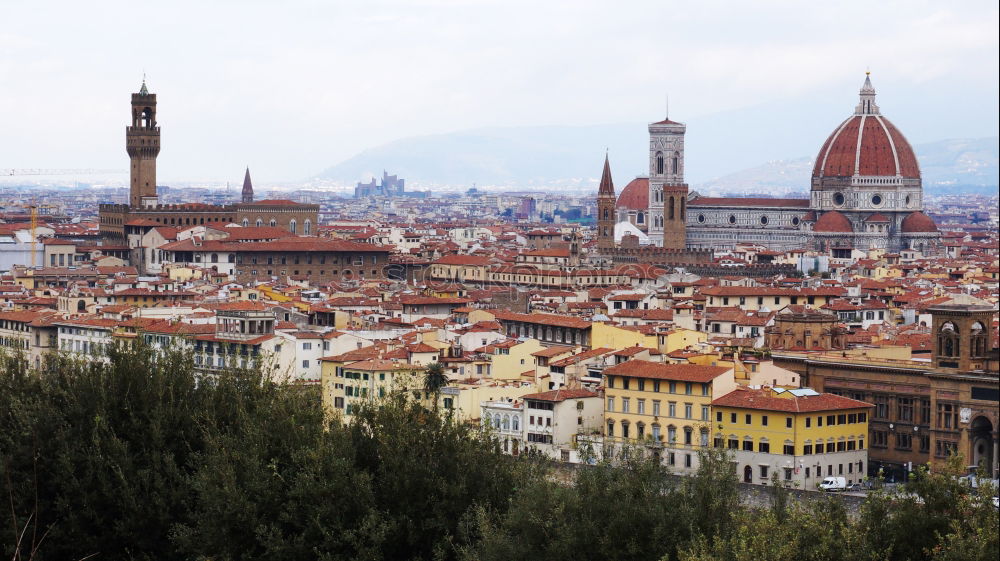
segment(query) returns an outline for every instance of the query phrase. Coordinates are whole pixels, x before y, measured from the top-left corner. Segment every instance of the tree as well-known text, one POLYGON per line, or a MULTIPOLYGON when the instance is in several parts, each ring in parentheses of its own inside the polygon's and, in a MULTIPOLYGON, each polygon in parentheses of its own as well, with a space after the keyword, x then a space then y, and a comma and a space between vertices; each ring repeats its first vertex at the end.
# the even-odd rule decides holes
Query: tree
POLYGON ((441 389, 448 384, 449 380, 445 372, 444 365, 438 362, 429 363, 425 368, 424 381, 424 391, 427 396, 433 398, 433 407, 435 411, 438 409, 441 389))

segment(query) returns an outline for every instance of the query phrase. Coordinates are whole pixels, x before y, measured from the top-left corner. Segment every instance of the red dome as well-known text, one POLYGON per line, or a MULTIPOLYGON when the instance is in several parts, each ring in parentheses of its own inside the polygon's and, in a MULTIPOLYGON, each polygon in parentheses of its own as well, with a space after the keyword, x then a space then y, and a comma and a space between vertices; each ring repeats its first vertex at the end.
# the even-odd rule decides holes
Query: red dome
POLYGON ((617 208, 623 208, 631 210, 643 211, 647 211, 649 207, 649 182, 648 178, 636 178, 631 181, 622 191, 617 200, 617 208))
POLYGON ((929 233, 938 232, 935 222, 928 216, 922 212, 917 211, 909 214, 903 220, 901 224, 901 231, 904 233, 929 233))
POLYGON ((867 223, 887 223, 891 221, 887 217, 880 213, 876 213, 869 216, 865 221, 867 223))
POLYGON ((851 223, 847 217, 838 211, 828 211, 819 217, 812 230, 816 232, 841 233, 850 233, 854 231, 851 223))
POLYGON ((813 172, 813 177, 850 177, 854 175, 869 176, 894 176, 899 175, 906 178, 920 178, 920 172, 916 157, 908 141, 889 120, 877 114, 853 115, 833 132, 824 144, 817 156, 813 172))

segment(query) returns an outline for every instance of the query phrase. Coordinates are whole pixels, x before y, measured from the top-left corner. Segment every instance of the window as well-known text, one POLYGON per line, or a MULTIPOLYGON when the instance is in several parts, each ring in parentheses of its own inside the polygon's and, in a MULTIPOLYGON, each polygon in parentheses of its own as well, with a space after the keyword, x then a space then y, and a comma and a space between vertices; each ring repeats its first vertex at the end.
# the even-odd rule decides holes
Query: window
POLYGON ((752 424, 752 415, 750 414, 745 414, 745 424, 749 425, 752 424))
POLYGON ((734 424, 737 422, 737 414, 735 413, 731 413, 730 416, 730 422, 734 424))
POLYGON ((930 424, 931 420, 931 416, 930 399, 922 399, 920 405, 920 422, 923 424, 930 424))
POLYGON ((767 479, 768 475, 768 466, 764 465, 760 465, 759 468, 760 478, 763 479, 767 479))
POLYGON ((786 417, 786 428, 792 428, 793 424, 793 420, 792 417, 786 417))
POLYGON ((689 382, 685 383, 685 394, 688 395, 692 395, 692 388, 693 384, 689 382))
POLYGON ((762 415, 761 420, 762 426, 767 426, 768 424, 768 416, 766 415, 762 415))
POLYGON ((753 440, 749 438, 746 438, 743 442, 743 450, 746 451, 753 451, 753 440))
POLYGON ((673 443, 675 443, 677 438, 676 429, 676 427, 672 426, 668 426, 668 442, 673 443))
POLYGON ((950 429, 958 426, 955 411, 956 407, 951 404, 939 403, 937 408, 938 414, 937 424, 938 428, 950 429))
POLYGON ((624 398, 623 396, 622 401, 622 412, 627 414, 630 410, 630 399, 628 398, 624 398))
POLYGON ((739 447, 739 443, 735 436, 731 436, 728 440, 728 448, 733 450, 737 450, 739 447))
POLYGON ((805 420, 805 426, 806 428, 810 428, 811 426, 811 417, 806 417, 805 420))
POLYGON ((684 427, 684 431, 685 435, 684 442, 685 445, 691 445, 693 441, 692 439, 692 435, 693 431, 690 427, 684 427))
POLYGON ((762 453, 769 453, 770 451, 769 446, 769 442, 766 441, 762 439, 758 446, 758 451, 762 453))
POLYGON ((908 450, 912 448, 912 435, 907 432, 896 432, 896 449, 908 450))
POLYGON ((611 412, 615 412, 614 406, 615 408, 614 401, 614 397, 608 397, 607 400, 607 411, 611 412))
POLYGON ((669 393, 673 394, 676 393, 676 382, 671 381, 668 385, 668 389, 669 393))
POLYGON ((310 365, 310 361, 308 360, 303 360, 302 363, 302 368, 304 369, 308 369, 310 365))
POLYGON ((710 417, 710 410, 709 406, 702 406, 701 409, 701 420, 705 421, 709 421, 710 417))
POLYGON ((651 413, 655 416, 659 416, 660 414, 660 406, 661 404, 659 400, 654 400, 653 403, 653 413, 651 413))
POLYGON ((807 444, 803 446, 803 455, 811 455, 813 452, 813 447, 811 444, 807 444))
POLYGON ((700 432, 700 438, 699 442, 701 447, 707 447, 709 444, 709 434, 707 430, 702 429, 700 432))
POLYGON ((686 403, 684 407, 685 411, 685 415, 684 418, 687 419, 692 419, 692 408, 693 408, 692 404, 688 403, 686 403))
POLYGON ((717 412, 716 419, 717 422, 721 423, 723 419, 723 414, 720 410, 720 412, 717 412))
POLYGON ((882 395, 876 395, 872 397, 875 404, 874 418, 879 419, 888 419, 889 401, 888 396, 882 395))
POLYGON ((672 418, 676 418, 676 402, 669 402, 668 405, 668 416, 672 418))
POLYGON ((886 448, 888 445, 888 433, 885 431, 872 431, 871 435, 872 437, 872 446, 879 448, 886 448))
POLYGON ((637 399, 637 413, 641 415, 645 415, 645 399, 637 399))
POLYGON ((786 455, 794 455, 794 445, 786 442, 783 446, 783 454, 786 455))

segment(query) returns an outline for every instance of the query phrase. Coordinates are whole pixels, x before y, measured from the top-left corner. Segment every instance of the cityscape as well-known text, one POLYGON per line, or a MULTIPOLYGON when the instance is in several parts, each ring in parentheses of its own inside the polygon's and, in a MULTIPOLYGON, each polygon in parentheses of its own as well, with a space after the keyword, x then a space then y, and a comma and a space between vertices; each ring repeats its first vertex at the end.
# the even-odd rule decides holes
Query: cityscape
MULTIPOLYGON (((706 170, 709 122, 674 102, 614 139, 563 159, 561 172, 551 172, 554 133, 536 131, 539 154, 512 172, 529 140, 455 134, 370 148, 321 173, 303 168, 297 180, 281 179, 271 163, 212 171, 170 169, 177 130, 199 118, 171 99, 172 81, 143 76, 107 100, 124 137, 110 157, 9 161, 0 170, 0 474, 10 505, 0 550, 13 559, 99 558, 440 559, 584 558, 591 559, 798 559, 994 559, 1000 552, 996 497, 1000 460, 1000 207, 994 85, 984 131, 960 124, 931 138, 912 117, 922 101, 894 75, 890 94, 880 87, 880 68, 861 64, 845 88, 823 97, 824 130, 783 159, 757 168, 740 161, 706 170)), ((991 22, 982 62, 996 61, 997 10, 976 4, 991 22)))

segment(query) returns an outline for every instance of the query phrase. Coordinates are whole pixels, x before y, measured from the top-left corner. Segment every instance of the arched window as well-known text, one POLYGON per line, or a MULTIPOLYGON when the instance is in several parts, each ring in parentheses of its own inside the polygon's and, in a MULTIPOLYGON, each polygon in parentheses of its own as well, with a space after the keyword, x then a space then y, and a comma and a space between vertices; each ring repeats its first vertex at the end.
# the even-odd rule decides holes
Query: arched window
POLYGON ((501 418, 499 414, 495 414, 494 417, 494 425, 497 429, 501 427, 501 418))
POLYGON ((946 357, 954 357, 959 355, 959 340, 955 325, 951 322, 945 322, 941 327, 938 337, 938 346, 939 354, 946 357))
POLYGON ((679 164, 679 152, 675 152, 673 157, 672 160, 672 173, 676 175, 676 174, 680 173, 678 172, 679 164))
POLYGON ((609 209, 607 208, 606 207, 603 211, 603 219, 605 220, 609 219, 609 209))
POLYGON ((970 352, 972 357, 977 357, 977 358, 985 356, 987 351, 986 346, 986 332, 983 324, 977 321, 970 327, 970 352))
POLYGON ((247 227, 249 226, 249 222, 248 218, 244 218, 242 221, 242 225, 243 227, 247 227))
POLYGON ((656 159, 656 174, 664 174, 664 157, 662 152, 657 152, 655 157, 656 159))
POLYGON ((637 224, 643 224, 644 222, 644 213, 642 212, 638 212, 637 215, 637 221, 636 219, 637 224))
POLYGON ((668 211, 668 219, 673 221, 674 217, 674 210, 675 200, 673 196, 670 196, 668 199, 669 210, 668 211))
POLYGON ((277 225, 277 221, 273 218, 271 218, 269 222, 269 226, 274 227, 277 225))
POLYGON ((680 219, 682 220, 686 220, 686 199, 682 197, 680 199, 680 219))
POLYGON ((255 226, 259 227, 263 226, 263 220, 259 218, 258 218, 255 223, 255 226))
POLYGON ((218 263, 218 254, 214 253, 212 255, 211 253, 210 262, 213 263, 218 263))
POLYGON ((289 223, 289 230, 292 234, 297 233, 297 223, 295 219, 292 219, 289 223))
POLYGON ((308 219, 304 221, 303 235, 311 235, 311 227, 312 225, 311 220, 308 219))
POLYGON ((502 419, 502 426, 503 430, 509 430, 510 428, 510 419, 508 415, 504 415, 502 419))
POLYGON ((520 423, 519 416, 515 414, 512 418, 512 430, 517 431, 521 430, 520 429, 520 423))

